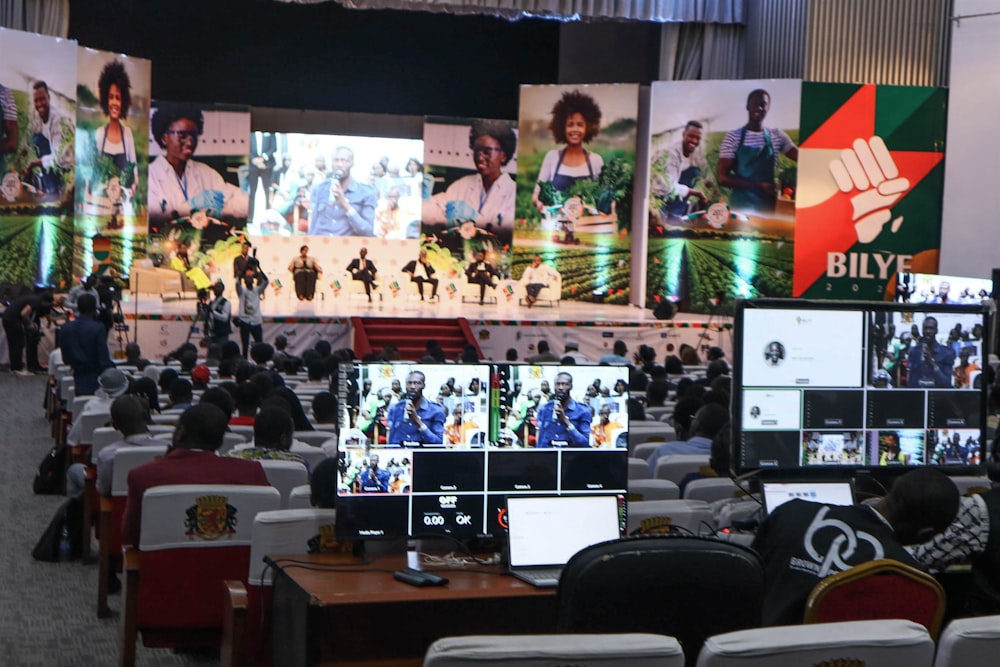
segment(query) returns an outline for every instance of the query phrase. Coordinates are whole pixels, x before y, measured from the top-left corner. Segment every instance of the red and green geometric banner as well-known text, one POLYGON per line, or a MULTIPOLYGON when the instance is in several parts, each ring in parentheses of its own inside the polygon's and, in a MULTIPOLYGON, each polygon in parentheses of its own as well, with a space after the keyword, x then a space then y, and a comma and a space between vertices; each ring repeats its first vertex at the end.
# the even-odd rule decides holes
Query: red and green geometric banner
POLYGON ((899 271, 936 273, 940 244, 948 92, 943 88, 836 84, 805 82, 802 87, 793 295, 814 298, 881 300, 899 271))

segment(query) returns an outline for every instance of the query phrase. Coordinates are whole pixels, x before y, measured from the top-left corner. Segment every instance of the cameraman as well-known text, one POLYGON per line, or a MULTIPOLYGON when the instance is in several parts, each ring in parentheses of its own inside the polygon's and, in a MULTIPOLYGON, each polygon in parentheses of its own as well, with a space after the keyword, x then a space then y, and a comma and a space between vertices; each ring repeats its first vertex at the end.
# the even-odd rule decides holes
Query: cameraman
POLYGON ((243 277, 237 283, 237 292, 240 299, 240 305, 238 317, 236 323, 240 330, 242 346, 242 355, 246 359, 249 349, 249 341, 252 334, 254 342, 262 342, 262 327, 261 298, 269 282, 267 277, 262 271, 258 260, 251 256, 247 262, 243 277))
POLYGON ((211 286, 215 299, 206 303, 203 317, 209 344, 221 344, 229 340, 229 336, 232 332, 231 323, 231 303, 223 296, 225 289, 224 283, 220 280, 211 286))
POLYGON ((111 276, 106 275, 100 277, 96 290, 98 294, 99 307, 97 319, 104 324, 106 332, 110 331, 115 321, 120 323, 124 321, 122 316, 115 317, 114 313, 116 303, 120 303, 121 295, 120 287, 116 282, 115 278, 111 276))
POLYGON ((52 309, 54 299, 51 292, 46 291, 39 295, 22 296, 11 303, 3 314, 3 327, 7 337, 10 366, 11 371, 19 375, 29 375, 33 373, 44 373, 38 359, 38 346, 41 339, 41 318, 48 316, 52 309), (24 368, 24 358, 27 358, 27 369, 24 368))

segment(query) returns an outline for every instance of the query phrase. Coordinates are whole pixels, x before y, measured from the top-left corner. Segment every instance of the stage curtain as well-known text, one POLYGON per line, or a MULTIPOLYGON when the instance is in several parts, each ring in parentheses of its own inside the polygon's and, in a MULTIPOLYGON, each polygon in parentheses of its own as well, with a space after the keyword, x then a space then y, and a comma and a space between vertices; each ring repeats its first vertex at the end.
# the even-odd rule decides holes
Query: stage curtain
POLYGON ((0 26, 30 32, 64 38, 68 36, 69 22, 70 0, 0 0, 0 26))
POLYGON ((660 70, 660 80, 739 79, 744 77, 744 49, 745 27, 739 24, 670 23, 662 25, 660 70))
MULTIPOLYGON (((345 7, 356 9, 394 9, 442 12, 458 14, 487 14, 513 19, 528 17, 548 18, 568 21, 579 20, 609 19, 688 23, 715 23, 728 24, 744 22, 745 0, 334 0, 345 7)), ((315 3, 330 0, 278 0, 286 2, 315 3)))

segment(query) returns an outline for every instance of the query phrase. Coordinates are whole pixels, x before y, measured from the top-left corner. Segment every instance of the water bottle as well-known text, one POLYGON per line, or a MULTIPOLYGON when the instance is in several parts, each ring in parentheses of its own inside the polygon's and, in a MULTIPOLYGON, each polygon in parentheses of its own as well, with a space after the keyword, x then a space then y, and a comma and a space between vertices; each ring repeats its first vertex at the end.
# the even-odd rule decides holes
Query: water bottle
POLYGON ((58 549, 58 562, 68 562, 71 558, 71 545, 68 525, 64 524, 61 531, 58 549))

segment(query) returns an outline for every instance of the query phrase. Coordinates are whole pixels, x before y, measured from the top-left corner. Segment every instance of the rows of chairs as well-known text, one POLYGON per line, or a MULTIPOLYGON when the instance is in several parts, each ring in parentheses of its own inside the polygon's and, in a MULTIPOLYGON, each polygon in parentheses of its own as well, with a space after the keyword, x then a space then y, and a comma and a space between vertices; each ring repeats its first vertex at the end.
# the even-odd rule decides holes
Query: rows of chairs
POLYGON ((500 665, 506 667, 549 667, 554 664, 577 664, 592 667, 682 667, 686 664, 698 667, 800 667, 804 665, 820 665, 832 667, 857 667, 883 665, 904 665, 908 667, 990 667, 996 664, 996 653, 1000 645, 1000 616, 952 621, 937 646, 923 627, 911 622, 894 619, 752 629, 725 633, 710 637, 696 655, 696 660, 685 660, 685 652, 676 638, 657 634, 635 633, 482 636, 448 637, 435 641, 425 654, 424 667, 481 667, 485 665, 500 665))

